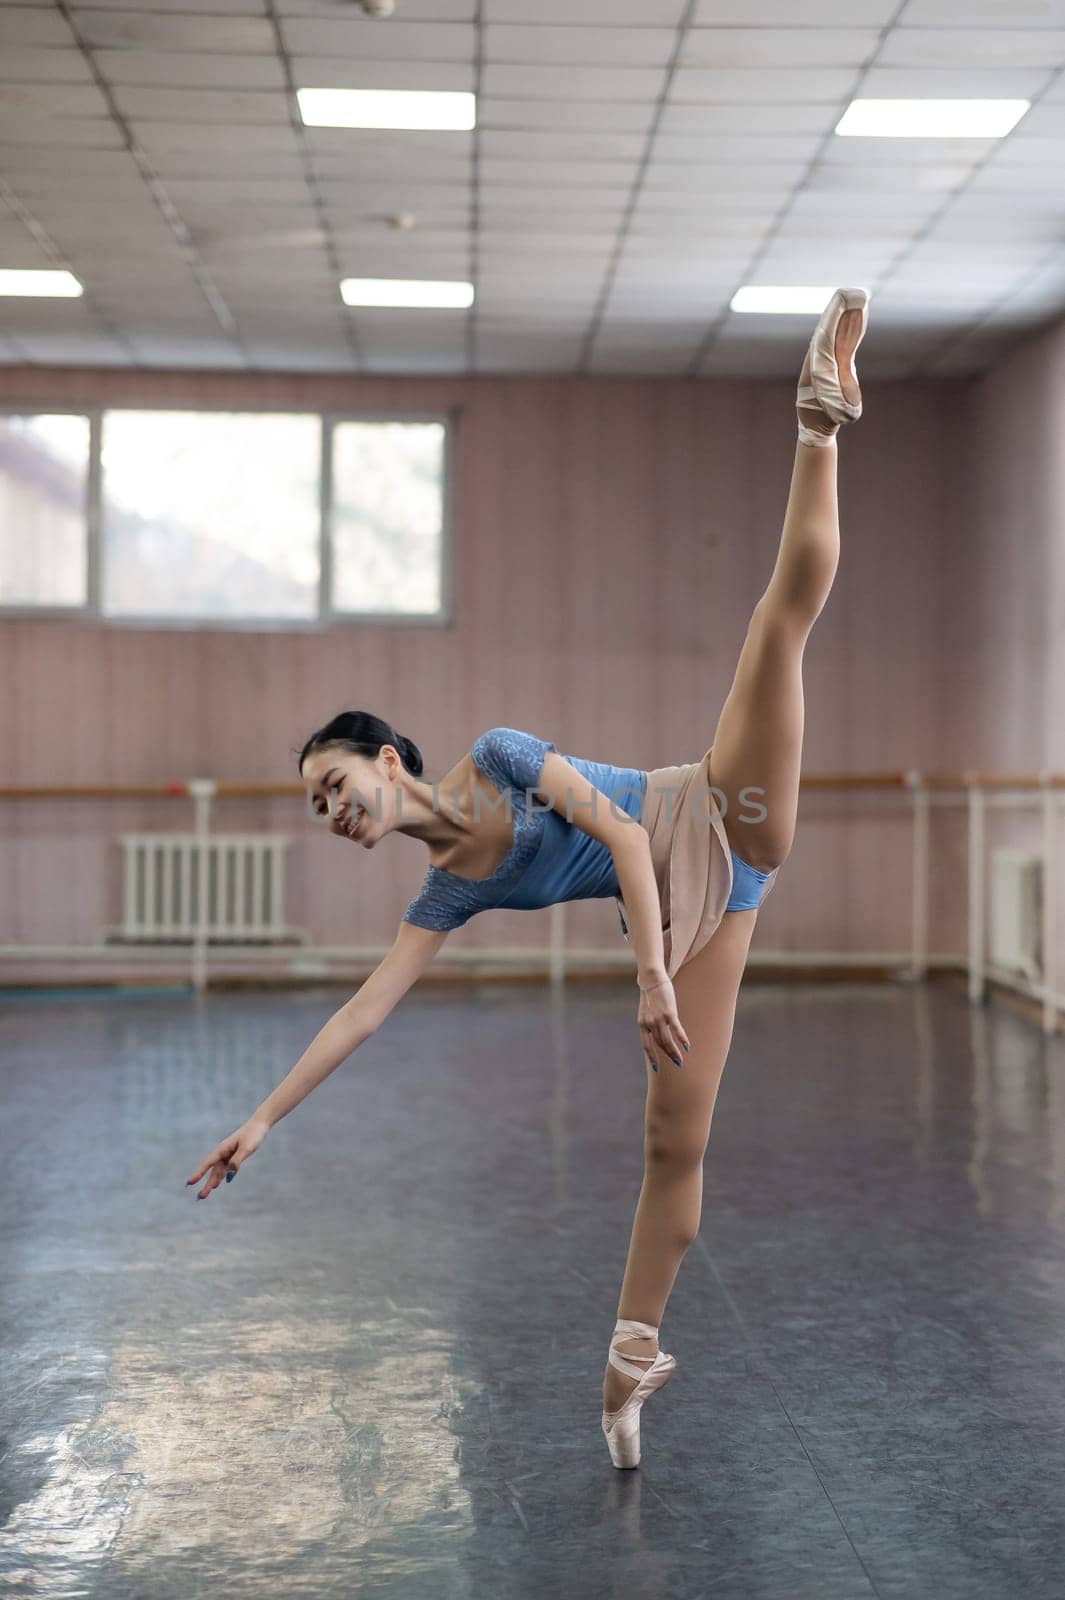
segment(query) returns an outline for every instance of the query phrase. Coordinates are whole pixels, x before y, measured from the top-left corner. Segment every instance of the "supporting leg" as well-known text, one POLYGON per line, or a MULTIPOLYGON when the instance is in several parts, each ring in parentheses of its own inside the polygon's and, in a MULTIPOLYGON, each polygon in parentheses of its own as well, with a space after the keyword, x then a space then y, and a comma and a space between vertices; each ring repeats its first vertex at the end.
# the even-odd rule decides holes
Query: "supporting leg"
MULTIPOLYGON (((666 1303, 688 1246, 698 1233, 701 1217, 703 1162, 716 1098, 731 1041, 738 992, 758 911, 729 912, 701 952, 678 971, 673 982, 679 1014, 692 1045, 681 1069, 655 1073, 646 1067, 648 1083, 645 1111, 644 1177, 636 1210, 617 1315, 660 1326, 666 1303)), ((604 1407, 609 1411, 619 1408, 636 1381, 608 1364, 604 1380, 604 1407)), ((653 1355, 658 1347, 655 1339, 633 1339, 617 1346, 622 1354, 653 1355)))

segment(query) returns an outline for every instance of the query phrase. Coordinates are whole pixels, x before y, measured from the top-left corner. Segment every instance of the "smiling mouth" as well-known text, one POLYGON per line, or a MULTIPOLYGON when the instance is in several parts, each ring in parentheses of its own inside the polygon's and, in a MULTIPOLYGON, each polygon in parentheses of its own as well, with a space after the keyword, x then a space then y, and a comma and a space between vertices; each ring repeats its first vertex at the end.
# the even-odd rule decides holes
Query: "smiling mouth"
POLYGON ((349 837, 355 837, 356 831, 365 814, 364 808, 359 808, 357 814, 353 820, 349 820, 344 826, 345 830, 349 837))

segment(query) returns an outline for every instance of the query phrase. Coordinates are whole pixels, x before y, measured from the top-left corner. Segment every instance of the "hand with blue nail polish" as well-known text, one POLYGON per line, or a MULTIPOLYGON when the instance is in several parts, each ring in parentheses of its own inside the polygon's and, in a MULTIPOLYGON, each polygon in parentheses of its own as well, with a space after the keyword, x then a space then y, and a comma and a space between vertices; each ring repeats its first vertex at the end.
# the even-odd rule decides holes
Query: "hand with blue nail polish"
POLYGON ((259 1149, 272 1125, 262 1117, 253 1116, 239 1129, 220 1142, 194 1173, 186 1181, 186 1186, 196 1183, 208 1173, 207 1181, 197 1195, 197 1199, 204 1199, 221 1184, 224 1174, 226 1183, 230 1183, 245 1160, 259 1149))
POLYGON ((644 1053, 653 1070, 658 1070, 652 1054, 657 1045, 679 1069, 682 1065, 679 1052, 690 1048, 690 1043, 680 1020, 672 983, 667 975, 646 980, 641 977, 639 984, 641 997, 638 1015, 638 1024, 643 1040, 644 1053))

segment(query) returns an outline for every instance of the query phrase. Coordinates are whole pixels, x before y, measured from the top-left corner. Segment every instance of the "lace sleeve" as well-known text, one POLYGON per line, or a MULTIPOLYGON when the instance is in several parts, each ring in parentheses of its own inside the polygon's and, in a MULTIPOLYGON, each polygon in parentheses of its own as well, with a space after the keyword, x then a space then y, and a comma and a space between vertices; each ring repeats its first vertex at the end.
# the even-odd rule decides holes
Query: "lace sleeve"
POLYGON ((492 728, 481 734, 473 743, 470 753, 476 765, 492 779, 500 789, 512 787, 522 791, 537 789, 546 752, 557 750, 555 743, 517 729, 501 726, 492 728))
POLYGON ((465 924, 474 913, 483 908, 472 885, 443 875, 430 865, 420 890, 407 905, 401 920, 435 931, 449 931, 465 924))

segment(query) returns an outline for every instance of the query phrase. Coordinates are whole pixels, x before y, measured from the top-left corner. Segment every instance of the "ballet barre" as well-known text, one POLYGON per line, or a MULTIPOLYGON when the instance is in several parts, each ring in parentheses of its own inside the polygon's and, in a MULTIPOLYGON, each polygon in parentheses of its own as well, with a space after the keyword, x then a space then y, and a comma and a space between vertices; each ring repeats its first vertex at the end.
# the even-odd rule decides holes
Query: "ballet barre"
MULTIPOLYGON (((931 890, 930 824, 935 807, 964 805, 967 817, 968 928, 965 960, 950 962, 965 969, 970 1002, 983 1002, 992 981, 1041 1003, 1043 1031, 1053 1033, 1065 1008, 1065 996, 1055 991, 1058 954, 1058 816, 1065 791, 1065 772, 929 771, 903 771, 809 773, 800 778, 802 792, 898 792, 909 797, 912 821, 911 901, 912 917, 909 953, 903 976, 919 981, 929 970, 929 914, 931 890), (1040 814, 1039 857, 1042 865, 1041 972, 1038 981, 992 965, 987 950, 987 816, 991 808, 1036 809, 1040 814)), ((195 990, 207 985, 210 941, 207 919, 208 845, 217 803, 229 800, 307 800, 300 783, 234 783, 204 777, 151 784, 0 785, 0 802, 49 801, 193 801, 193 832, 199 848, 199 918, 191 940, 191 980, 195 990)), ((3 960, 116 960, 114 945, 35 946, 13 944, 0 946, 3 960)), ((573 966, 565 941, 565 905, 551 906, 546 968, 552 980, 563 980, 573 966)), ((377 960, 385 951, 311 945, 303 950, 300 970, 308 970, 316 957, 327 976, 330 961, 377 960)), ((789 954, 788 965, 869 965, 877 955, 789 954)), ((493 963, 528 964, 529 949, 491 950, 493 963)), ((474 967, 486 959, 486 951, 475 948, 450 952, 447 960, 474 967)), ((261 959, 261 949, 244 955, 232 948, 226 951, 226 960, 261 959)), ((631 951, 617 952, 618 960, 631 962, 631 951)), ((144 953, 127 949, 122 953, 135 960, 144 953)), ((754 955, 754 961, 768 963, 770 955, 754 955)))

